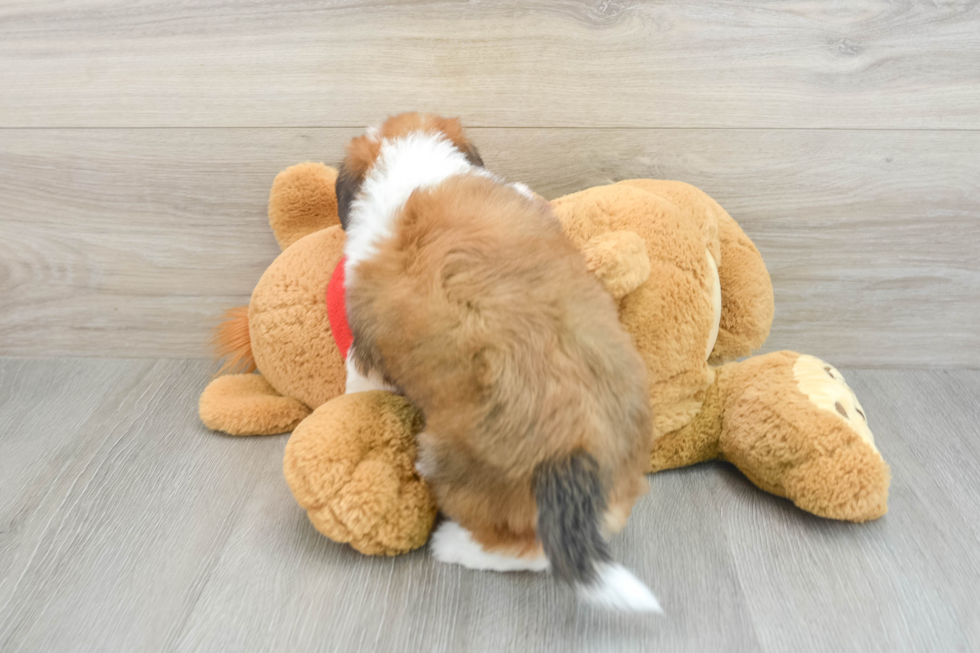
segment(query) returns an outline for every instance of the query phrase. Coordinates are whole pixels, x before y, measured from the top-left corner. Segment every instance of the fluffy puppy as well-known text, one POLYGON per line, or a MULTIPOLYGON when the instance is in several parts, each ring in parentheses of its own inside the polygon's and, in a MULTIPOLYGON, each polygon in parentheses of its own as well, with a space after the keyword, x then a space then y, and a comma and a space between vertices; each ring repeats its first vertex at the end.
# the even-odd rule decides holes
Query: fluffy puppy
POLYGON ((426 429, 419 437, 419 469, 431 483, 442 511, 449 517, 432 537, 436 558, 482 570, 549 569, 590 602, 627 610, 660 610, 655 598, 639 580, 611 559, 605 536, 622 528, 635 500, 646 488, 643 464, 651 433, 645 366, 619 322, 615 303, 586 268, 583 256, 564 235, 548 206, 521 185, 508 185, 488 172, 456 120, 405 113, 353 140, 336 180, 340 217, 347 234, 345 272, 347 314, 354 341, 348 358, 349 391, 377 387, 396 389, 417 405, 426 417, 426 429))

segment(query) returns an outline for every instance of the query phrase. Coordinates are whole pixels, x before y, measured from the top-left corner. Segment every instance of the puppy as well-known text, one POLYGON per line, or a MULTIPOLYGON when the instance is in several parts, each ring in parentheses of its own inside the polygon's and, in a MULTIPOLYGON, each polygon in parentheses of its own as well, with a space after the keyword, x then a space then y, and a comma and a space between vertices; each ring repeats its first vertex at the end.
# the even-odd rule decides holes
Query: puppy
POLYGON ((439 560, 489 570, 551 570, 589 602, 626 610, 660 611, 656 599, 640 581, 611 559, 605 536, 621 530, 637 497, 646 489, 644 466, 651 431, 645 365, 619 323, 615 303, 585 267, 584 257, 564 235, 548 206, 522 185, 508 185, 484 169, 482 160, 456 120, 421 114, 402 114, 352 140, 336 182, 340 218, 347 235, 344 269, 347 315, 354 341, 348 359, 348 391, 385 387, 402 393, 422 410, 427 426, 419 438, 419 469, 433 487, 440 508, 449 518, 433 536, 433 553, 439 560))

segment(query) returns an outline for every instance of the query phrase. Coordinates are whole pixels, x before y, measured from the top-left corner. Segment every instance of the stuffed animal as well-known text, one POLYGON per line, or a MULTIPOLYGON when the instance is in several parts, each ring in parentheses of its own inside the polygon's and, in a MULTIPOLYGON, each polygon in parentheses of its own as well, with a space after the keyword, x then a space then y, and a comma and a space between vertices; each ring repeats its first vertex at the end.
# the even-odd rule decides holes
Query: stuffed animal
MULTIPOLYGON (((719 204, 693 186, 674 181, 633 180, 584 190, 550 202, 567 235, 582 250, 589 267, 619 304, 620 318, 648 366, 654 425, 651 435, 650 472, 716 459, 730 461, 761 489, 789 499, 802 509, 824 517, 861 522, 886 513, 890 471, 874 443, 864 410, 838 370, 815 357, 782 351, 730 363, 760 347, 768 336, 774 311, 770 278, 757 248, 719 204)), ((303 163, 281 172, 274 182, 269 203, 269 222, 283 251, 259 280, 248 307, 233 309, 216 333, 216 352, 235 373, 216 377, 200 396, 200 416, 206 427, 237 436, 293 432, 285 450, 284 474, 295 497, 319 532, 367 554, 397 555, 425 544, 438 511, 429 488, 415 470, 415 436, 424 426, 423 416, 404 398, 380 390, 345 394, 345 356, 351 340, 343 309, 342 253, 345 235, 339 224, 334 186, 336 171, 321 164, 303 163)))

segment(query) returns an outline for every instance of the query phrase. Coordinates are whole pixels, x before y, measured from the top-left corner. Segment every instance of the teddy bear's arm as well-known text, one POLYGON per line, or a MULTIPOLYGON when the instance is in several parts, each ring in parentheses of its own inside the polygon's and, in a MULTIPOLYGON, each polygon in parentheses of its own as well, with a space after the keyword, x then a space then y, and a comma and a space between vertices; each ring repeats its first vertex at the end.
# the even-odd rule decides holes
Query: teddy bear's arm
POLYGON ((311 412, 308 407, 296 399, 279 395, 260 374, 234 374, 215 378, 204 390, 199 401, 199 414, 202 421, 208 428, 232 435, 272 435, 291 431, 311 412))

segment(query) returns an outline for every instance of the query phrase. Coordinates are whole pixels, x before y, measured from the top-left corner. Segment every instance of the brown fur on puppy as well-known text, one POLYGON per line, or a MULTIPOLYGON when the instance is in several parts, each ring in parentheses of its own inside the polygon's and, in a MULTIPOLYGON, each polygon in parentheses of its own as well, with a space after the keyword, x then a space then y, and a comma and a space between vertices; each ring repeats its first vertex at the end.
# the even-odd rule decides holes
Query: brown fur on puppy
MULTIPOLYGON (((601 530, 616 531, 622 528, 635 500, 645 490, 644 465, 651 431, 645 366, 619 322, 614 301, 586 268, 584 257, 563 234, 548 207, 481 171, 467 171, 415 189, 391 216, 390 227, 357 262, 347 281, 347 312, 354 339, 352 357, 359 372, 388 379, 424 412, 427 427, 420 437, 420 466, 431 483, 441 509, 471 534, 484 550, 517 557, 542 555, 542 543, 556 574, 583 587, 597 582, 598 564, 609 562, 601 530)), ((387 124, 376 132, 352 146, 345 167, 363 181, 375 165, 394 167, 384 151, 385 133, 408 134, 387 124)), ((373 216, 359 190, 362 204, 350 213, 351 228, 373 216)), ((445 135, 460 152, 476 152, 458 132, 445 135)))
POLYGON ((486 547, 525 551, 535 549, 537 512, 531 483, 536 464, 582 450, 596 458, 604 482, 618 499, 609 508, 626 512, 644 488, 643 455, 649 446, 649 411, 645 391, 645 367, 619 324, 613 300, 585 268, 583 257, 562 233, 556 220, 516 192, 484 178, 459 176, 432 190, 416 192, 402 210, 395 237, 382 244, 376 257, 363 263, 347 295, 349 320, 355 337, 355 357, 365 369, 379 368, 424 412, 427 423, 422 455, 441 508, 471 532, 486 547))

